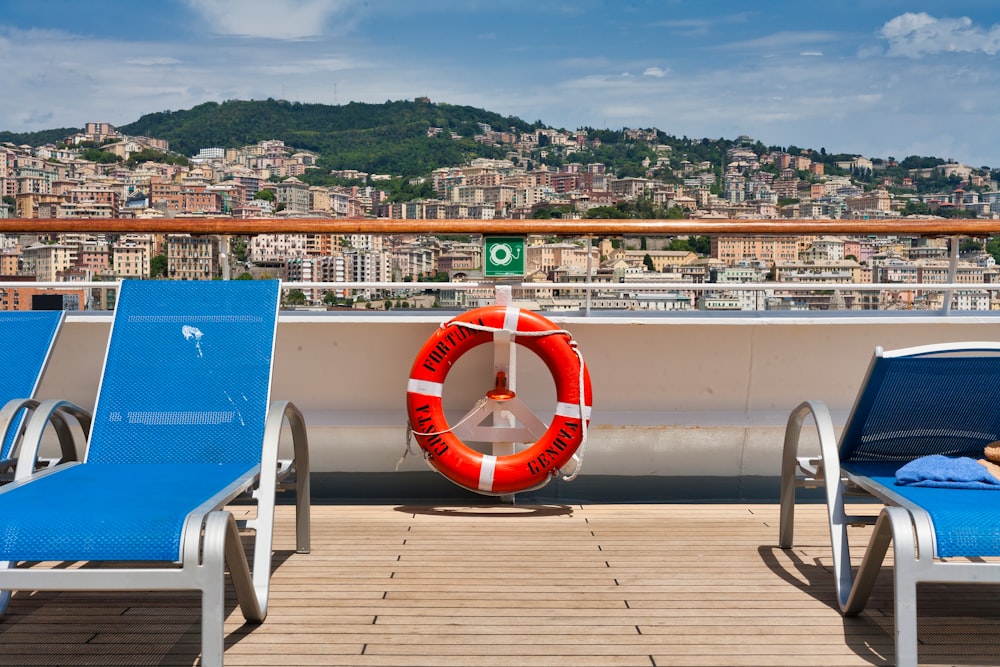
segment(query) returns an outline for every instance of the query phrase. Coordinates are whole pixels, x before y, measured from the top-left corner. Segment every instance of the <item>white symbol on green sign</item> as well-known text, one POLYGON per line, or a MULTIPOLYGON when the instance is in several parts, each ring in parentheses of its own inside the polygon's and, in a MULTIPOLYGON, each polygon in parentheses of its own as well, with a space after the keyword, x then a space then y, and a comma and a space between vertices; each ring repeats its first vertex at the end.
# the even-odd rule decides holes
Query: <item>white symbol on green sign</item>
POLYGON ((485 252, 484 276, 488 277, 507 276, 520 276, 524 275, 525 238, 520 236, 511 236, 501 237, 488 237, 484 238, 485 252))
POLYGON ((497 266, 506 266, 515 260, 520 258, 520 254, 521 248, 512 248, 510 244, 506 243, 497 243, 490 248, 490 261, 497 266))

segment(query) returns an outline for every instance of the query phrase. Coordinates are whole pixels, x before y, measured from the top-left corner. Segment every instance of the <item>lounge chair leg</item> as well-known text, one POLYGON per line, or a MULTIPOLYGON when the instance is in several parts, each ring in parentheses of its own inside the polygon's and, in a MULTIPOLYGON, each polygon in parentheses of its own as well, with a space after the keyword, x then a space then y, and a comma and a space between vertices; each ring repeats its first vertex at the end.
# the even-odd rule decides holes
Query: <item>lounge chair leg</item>
POLYGON ((891 515, 893 531, 894 567, 894 614, 896 663, 897 667, 916 667, 918 662, 917 613, 917 581, 914 555, 916 546, 911 515, 901 507, 888 507, 883 510, 883 515, 891 515))
MULTIPOLYGON (((226 531, 225 558, 241 611, 245 619, 250 622, 257 623, 263 622, 266 616, 266 600, 259 597, 250 569, 235 521, 231 514, 227 513, 226 531)), ((266 596, 267 588, 265 584, 263 591, 266 596)))
POLYGON ((309 553, 311 549, 311 488, 309 454, 305 421, 301 413, 292 404, 290 412, 295 412, 289 418, 295 437, 293 441, 295 449, 296 483, 296 547, 297 553, 309 553))
MULTIPOLYGON (((897 593, 895 608, 895 640, 896 662, 897 667, 916 667, 918 663, 917 648, 918 644, 917 637, 917 619, 914 582, 910 581, 908 587, 911 593, 910 600, 903 602, 897 593)), ((896 586, 901 584, 897 579, 896 586)))
POLYGON ((222 667, 224 655, 225 581, 225 543, 228 524, 234 522, 230 512, 216 511, 208 514, 204 530, 204 556, 200 566, 202 573, 202 621, 201 625, 202 639, 202 667, 222 667))
POLYGON ((799 439, 804 418, 807 413, 804 403, 796 409, 789 418, 785 433, 782 460, 780 496, 779 533, 779 546, 783 549, 790 549, 793 545, 795 499, 796 501, 796 458, 799 439))
MULTIPOLYGON (((9 605, 14 590, 0 590, 0 615, 5 613, 9 605)), ((7 561, 0 561, 0 569, 8 569, 14 567, 14 563, 7 561)))
POLYGON ((224 593, 221 585, 212 585, 202 591, 202 622, 201 626, 202 638, 202 652, 201 667, 222 667, 224 652, 224 593))
MULTIPOLYGON (((861 562, 854 577, 839 585, 844 589, 837 592, 841 597, 841 608, 845 616, 855 616, 862 612, 871 594, 892 538, 891 516, 883 511, 878 518, 861 562)), ((850 560, 848 557, 842 568, 838 565, 838 572, 849 578, 852 571, 850 560)))

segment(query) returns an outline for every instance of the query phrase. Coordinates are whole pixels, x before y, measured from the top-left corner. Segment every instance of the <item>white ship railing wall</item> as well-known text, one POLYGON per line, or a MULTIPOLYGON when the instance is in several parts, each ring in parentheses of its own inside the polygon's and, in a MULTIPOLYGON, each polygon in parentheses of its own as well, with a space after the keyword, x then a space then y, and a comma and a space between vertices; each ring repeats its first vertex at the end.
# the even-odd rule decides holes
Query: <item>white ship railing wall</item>
MULTIPOLYGON (((845 419, 875 345, 889 349, 934 343, 1000 339, 1000 312, 945 310, 930 311, 706 312, 580 311, 545 315, 574 335, 590 369, 594 394, 593 414, 584 469, 573 483, 555 482, 519 500, 776 500, 783 429, 788 413, 806 397, 826 401, 838 426, 845 419)), ((471 495, 428 469, 419 456, 409 456, 396 468, 406 443, 405 384, 416 353, 436 327, 456 312, 444 309, 334 310, 283 310, 279 320, 273 393, 301 407, 308 425, 317 498, 382 500, 449 499, 471 495)), ((71 311, 67 317, 38 398, 62 398, 92 408, 110 326, 109 312, 71 311)), ((640 283, 625 285, 628 290, 913 290, 1000 290, 1000 285, 956 283, 953 277, 948 283, 817 285, 774 283, 640 283)), ((492 353, 483 346, 463 356, 449 375, 443 403, 449 416, 460 416, 493 385, 492 353)), ((555 402, 551 380, 541 361, 519 354, 518 395, 542 417, 555 402)), ((452 282, 446 283, 329 283, 330 288, 484 290, 491 282, 452 282)), ((115 286, 98 281, 83 283, 0 283, 4 287, 86 288, 115 286)), ((607 283, 572 283, 570 287, 588 292, 613 287, 607 283)), ((323 289, 323 283, 287 283, 289 289, 323 289)), ((516 289, 538 287, 537 283, 514 283, 516 289)), ((157 373, 156 359, 149 359, 149 373, 157 373)))
MULTIPOLYGON (((689 313, 608 312, 601 314, 545 314, 575 337, 590 369, 595 402, 584 470, 571 485, 556 480, 531 496, 539 498, 594 500, 776 499, 783 427, 788 412, 806 396, 826 401, 839 424, 849 409, 865 365, 876 345, 893 348, 963 340, 996 340, 1000 335, 1000 312, 941 312, 689 313)), ((394 311, 282 311, 279 322, 273 393, 293 401, 306 414, 318 498, 445 498, 468 495, 425 467, 419 457, 408 457, 397 470, 406 434, 405 389, 410 368, 425 339, 457 310, 394 311)), ((109 312, 70 311, 38 395, 41 399, 61 397, 92 408, 110 324, 109 312)), ((448 377, 444 407, 455 421, 493 386, 492 355, 484 346, 463 356, 448 377)), ((555 401, 549 371, 531 355, 521 354, 518 363, 518 395, 540 415, 550 414, 555 401)), ((149 359, 149 373, 157 373, 156 359, 149 359)))

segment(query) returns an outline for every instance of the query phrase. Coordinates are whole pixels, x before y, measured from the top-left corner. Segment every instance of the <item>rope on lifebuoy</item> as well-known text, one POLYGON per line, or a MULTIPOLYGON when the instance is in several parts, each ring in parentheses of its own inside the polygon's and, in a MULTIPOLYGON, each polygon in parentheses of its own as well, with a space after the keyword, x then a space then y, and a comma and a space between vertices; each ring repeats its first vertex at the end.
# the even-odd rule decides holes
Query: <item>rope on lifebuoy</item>
MULTIPOLYGON (((427 432, 421 434, 426 436, 435 435, 440 435, 453 431, 471 418, 476 413, 476 409, 486 404, 488 399, 484 398, 478 401, 475 408, 471 411, 461 420, 453 426, 438 432, 427 432)), ((406 435, 406 447, 403 454, 395 466, 395 470, 398 471, 399 467, 404 461, 408 454, 416 454, 412 450, 412 437, 415 433, 408 420, 406 435)), ((425 452, 425 460, 427 458, 425 452)))
POLYGON ((512 307, 493 306, 470 311, 441 324, 438 330, 425 344, 414 363, 407 389, 408 419, 405 450, 396 467, 413 451, 411 441, 416 437, 428 465, 460 485, 481 493, 504 494, 538 488, 557 474, 566 481, 572 481, 580 472, 588 436, 590 383, 587 369, 577 343, 569 332, 559 328, 537 313, 512 307), (482 454, 468 447, 452 433, 483 406, 482 400, 463 420, 453 426, 446 424, 440 404, 443 382, 451 365, 466 351, 487 341, 477 333, 510 334, 511 340, 528 347, 545 362, 556 382, 558 404, 552 422, 539 440, 522 452, 498 457, 482 454), (565 402, 562 393, 571 393, 558 364, 565 364, 564 355, 548 345, 541 347, 529 341, 562 334, 576 362, 575 385, 576 405, 565 402), (446 333, 452 326, 473 332, 470 336, 446 333), (520 473, 510 470, 515 461, 524 468, 520 473), (527 329, 519 329, 522 317, 527 318, 527 329), (503 326, 487 322, 498 319, 503 326), (573 470, 565 472, 571 461, 573 470), (436 427, 439 420, 445 428, 436 427))

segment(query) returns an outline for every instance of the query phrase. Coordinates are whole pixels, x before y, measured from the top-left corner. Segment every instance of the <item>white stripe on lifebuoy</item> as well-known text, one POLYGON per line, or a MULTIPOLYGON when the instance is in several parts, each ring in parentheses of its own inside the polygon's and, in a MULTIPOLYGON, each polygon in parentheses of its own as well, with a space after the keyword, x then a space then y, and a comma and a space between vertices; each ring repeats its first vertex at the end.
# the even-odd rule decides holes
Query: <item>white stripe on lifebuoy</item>
POLYGON ((482 459, 478 487, 480 491, 492 492, 494 474, 497 460, 496 456, 483 454, 482 459))
POLYGON ((443 392, 443 383, 409 378, 407 385, 407 392, 412 393, 442 398, 443 392))
MULTIPOLYGON (((580 418, 580 408, 579 404, 561 402, 557 402, 555 410, 555 415, 570 418, 580 418)), ((584 409, 585 419, 590 421, 591 415, 591 406, 585 406, 584 409)))
POLYGON ((508 331, 513 332, 517 332, 518 323, 521 309, 512 305, 506 306, 503 328, 508 331))

